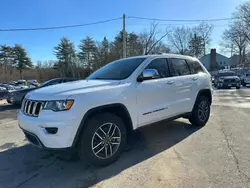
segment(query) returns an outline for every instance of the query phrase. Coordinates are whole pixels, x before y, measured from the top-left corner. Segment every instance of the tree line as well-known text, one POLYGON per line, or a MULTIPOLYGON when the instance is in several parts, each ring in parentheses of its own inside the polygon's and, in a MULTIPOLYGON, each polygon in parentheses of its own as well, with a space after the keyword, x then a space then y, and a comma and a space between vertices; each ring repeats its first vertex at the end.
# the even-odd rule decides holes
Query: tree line
MULTIPOLYGON (((121 30, 110 42, 105 36, 102 41, 96 41, 90 36, 84 37, 77 47, 68 37, 62 37, 59 43, 54 48, 53 53, 58 60, 53 61, 49 60, 44 62, 40 61, 32 64, 30 59, 27 54, 26 50, 20 45, 10 46, 4 45, 0 45, 0 81, 8 81, 22 78, 26 79, 31 78, 42 81, 56 77, 85 77, 97 69, 112 61, 123 57, 123 34, 121 30)), ((126 57, 149 54, 166 53, 174 53, 194 56, 199 58, 208 53, 210 48, 211 36, 214 26, 206 22, 202 22, 195 26, 191 27, 182 26, 162 28, 158 23, 153 22, 150 27, 138 33, 134 32, 126 32, 126 57)), ((240 58, 240 64, 245 64, 250 61, 248 50, 250 42, 250 1, 247 1, 238 7, 232 15, 234 19, 230 22, 229 27, 223 32, 221 46, 226 52, 231 52, 232 55, 237 54, 240 58)))
MULTIPOLYGON (((19 79, 25 78, 23 79, 31 78, 35 71, 35 78, 42 81, 54 77, 85 77, 95 70, 114 60, 119 59, 123 57, 123 34, 121 30, 110 42, 105 36, 102 41, 95 41, 92 37, 88 36, 82 39, 77 47, 74 44, 68 37, 61 37, 59 44, 55 46, 53 52, 57 59, 56 61, 39 61, 32 64, 30 59, 27 54, 26 50, 20 45, 10 46, 4 45, 0 45, 0 66, 2 66, 2 73, 0 79, 3 81, 9 81, 18 70, 19 72, 19 79), (22 74, 24 70, 27 74, 22 74)), ((164 30, 160 29, 158 23, 152 23, 150 28, 146 29, 139 33, 131 32, 126 32, 126 57, 149 54, 166 53, 170 52, 199 57, 207 53, 213 26, 204 22, 195 27, 181 27, 169 28, 164 30)))

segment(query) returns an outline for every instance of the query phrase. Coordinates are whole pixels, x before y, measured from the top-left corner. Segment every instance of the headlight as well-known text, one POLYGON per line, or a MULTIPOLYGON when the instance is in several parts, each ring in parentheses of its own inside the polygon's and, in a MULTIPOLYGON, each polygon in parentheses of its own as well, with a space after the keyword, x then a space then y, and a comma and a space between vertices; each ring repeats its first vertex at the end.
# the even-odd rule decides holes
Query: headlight
POLYGON ((73 104, 74 102, 74 100, 59 100, 57 101, 47 101, 45 104, 45 105, 43 109, 47 110, 60 111, 69 110, 73 104))

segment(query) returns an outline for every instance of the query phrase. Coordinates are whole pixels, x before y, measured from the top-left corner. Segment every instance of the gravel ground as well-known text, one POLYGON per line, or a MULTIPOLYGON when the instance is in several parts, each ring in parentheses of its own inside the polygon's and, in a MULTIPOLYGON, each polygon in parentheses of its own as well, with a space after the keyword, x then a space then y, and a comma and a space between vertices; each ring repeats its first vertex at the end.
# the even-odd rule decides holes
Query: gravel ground
POLYGON ((245 187, 250 187, 250 149, 249 145, 250 141, 250 90, 246 89, 237 90, 234 89, 230 90, 221 90, 215 91, 210 120, 206 126, 201 128, 193 127, 187 120, 181 119, 172 122, 159 124, 140 129, 135 135, 130 150, 124 152, 120 159, 110 166, 103 168, 95 168, 88 165, 83 161, 80 161, 65 154, 46 152, 28 144, 22 132, 18 127, 16 119, 17 108, 9 105, 0 105, 0 187, 43 188, 50 187, 61 188, 106 187, 110 188, 123 187, 142 187, 146 188, 157 187, 166 187, 170 188, 183 187, 245 187))

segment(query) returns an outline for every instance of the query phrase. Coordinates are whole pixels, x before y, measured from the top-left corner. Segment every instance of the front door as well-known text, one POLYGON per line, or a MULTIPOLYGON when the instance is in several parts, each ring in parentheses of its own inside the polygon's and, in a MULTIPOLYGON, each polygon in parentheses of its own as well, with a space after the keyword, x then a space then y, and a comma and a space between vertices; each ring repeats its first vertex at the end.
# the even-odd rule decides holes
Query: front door
POLYGON ((144 80, 143 82, 138 82, 136 88, 137 92, 137 96, 138 118, 138 125, 141 126, 155 122, 166 118, 167 116, 167 111, 169 100, 169 96, 170 92, 167 91, 168 86, 167 83, 169 80, 169 73, 166 59, 164 58, 159 58, 151 61, 145 69, 155 69, 159 72, 160 78, 148 80, 144 80))

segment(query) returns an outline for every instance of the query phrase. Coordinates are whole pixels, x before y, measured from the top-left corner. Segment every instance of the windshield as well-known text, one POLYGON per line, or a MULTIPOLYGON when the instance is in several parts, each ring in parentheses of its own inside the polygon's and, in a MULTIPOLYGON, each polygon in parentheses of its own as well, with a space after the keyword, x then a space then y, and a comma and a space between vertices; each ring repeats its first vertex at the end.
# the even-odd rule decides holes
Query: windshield
POLYGON ((237 75, 233 72, 222 72, 218 74, 218 77, 233 76, 237 75))
POLYGON ((46 81, 43 83, 39 85, 39 87, 43 87, 48 84, 51 80, 47 80, 49 81, 46 81))
POLYGON ((89 76, 88 79, 94 79, 113 80, 122 80, 128 78, 133 72, 146 58, 133 58, 129 59, 123 59, 112 62, 101 68, 89 76))

